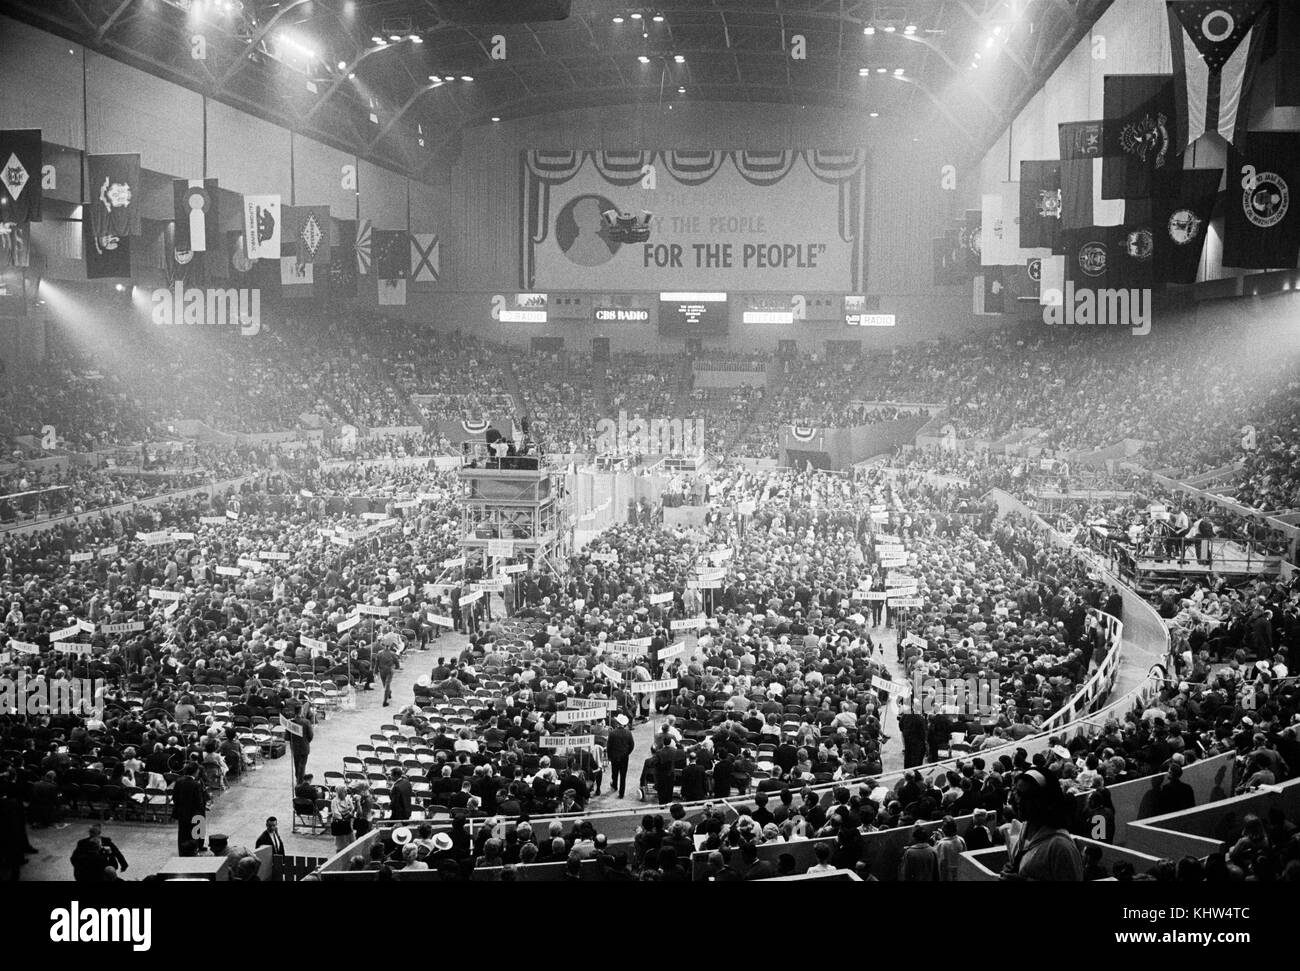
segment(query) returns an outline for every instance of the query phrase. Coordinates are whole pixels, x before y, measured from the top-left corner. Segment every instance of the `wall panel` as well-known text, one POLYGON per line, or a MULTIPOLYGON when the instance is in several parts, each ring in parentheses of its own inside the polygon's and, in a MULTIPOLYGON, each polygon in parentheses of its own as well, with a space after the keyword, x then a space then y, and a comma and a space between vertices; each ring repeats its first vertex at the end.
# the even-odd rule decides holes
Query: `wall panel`
POLYGON ((395 229, 408 230, 408 219, 407 178, 361 159, 359 164, 358 185, 361 218, 371 220, 375 229, 395 229))
MULTIPOLYGON (((86 61, 86 81, 88 128, 87 151, 91 153, 140 153, 143 168, 185 178, 199 178, 203 171, 203 99, 200 95, 98 54, 88 53, 86 61)), ((74 92, 62 92, 63 97, 80 100, 80 79, 74 92)))
POLYGON ((5 128, 40 128, 45 141, 80 149, 84 141, 82 106, 82 47, 8 18, 0 18, 0 63, 3 67, 4 84, 0 84, 0 118, 5 128))
POLYGON ((342 188, 342 167, 346 165, 356 166, 356 157, 302 136, 293 135, 293 181, 295 202, 299 205, 329 205, 333 217, 352 220, 356 217, 357 190, 342 188))
POLYGON ((224 104, 209 99, 207 103, 207 177, 218 179, 221 187, 241 194, 278 193, 288 203, 291 188, 290 133, 284 129, 248 115, 224 104))

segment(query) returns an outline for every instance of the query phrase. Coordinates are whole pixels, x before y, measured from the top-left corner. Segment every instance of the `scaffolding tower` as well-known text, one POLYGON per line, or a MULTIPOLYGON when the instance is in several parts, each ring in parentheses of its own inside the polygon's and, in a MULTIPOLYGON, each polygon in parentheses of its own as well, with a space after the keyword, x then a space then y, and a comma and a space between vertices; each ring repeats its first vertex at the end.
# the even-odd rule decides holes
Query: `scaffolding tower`
POLYGON ((526 559, 533 568, 560 576, 566 571, 572 543, 572 525, 563 470, 553 470, 541 455, 497 456, 485 445, 466 452, 458 476, 461 482, 462 527, 460 544, 467 558, 482 556, 485 574, 493 572, 495 567, 526 559))

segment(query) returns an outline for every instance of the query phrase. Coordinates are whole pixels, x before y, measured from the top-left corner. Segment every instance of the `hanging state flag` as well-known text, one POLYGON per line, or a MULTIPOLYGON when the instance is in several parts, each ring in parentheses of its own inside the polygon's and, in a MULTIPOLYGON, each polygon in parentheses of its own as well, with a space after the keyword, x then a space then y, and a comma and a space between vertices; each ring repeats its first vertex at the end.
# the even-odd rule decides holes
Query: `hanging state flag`
POLYGON ((251 260, 266 259, 279 260, 281 256, 281 197, 277 195, 244 196, 244 232, 247 254, 251 260))
POLYGON ((280 269, 281 296, 285 299, 312 299, 315 295, 315 266, 311 263, 299 263, 296 255, 281 256, 279 261, 280 269))
POLYGON ((1020 196, 1020 248, 1049 248, 1055 251, 1060 244, 1061 224, 1061 162, 1052 161, 1025 161, 1021 163, 1020 196))
POLYGON ((412 283, 437 283, 440 277, 440 238, 434 234, 414 234, 410 236, 411 279, 412 283))
MULTIPOLYGON (((1054 254, 1040 259, 1038 268, 1039 278, 1039 303, 1043 306, 1059 306, 1064 302, 1065 270, 1065 255, 1054 254)), ((1029 268, 1032 273, 1032 260, 1029 268)))
POLYGON ((378 279, 378 304, 382 306, 404 306, 406 302, 407 279, 378 279))
POLYGON ((1061 160, 1092 158, 1102 157, 1103 121, 1097 120, 1062 123, 1058 125, 1058 136, 1060 156, 1061 160))
POLYGON ((1065 278, 1081 289, 1141 288, 1150 287, 1153 281, 1154 237, 1149 221, 1119 226, 1100 226, 1066 231, 1065 278))
POLYGON ((30 228, 28 223, 0 222, 0 267, 30 268, 30 228))
POLYGON ((1008 233, 1013 230, 1016 232, 1018 245, 1018 228, 1009 227, 1004 217, 1004 196, 1000 194, 986 194, 982 195, 980 261, 983 266, 997 266, 1006 263, 1005 256, 1009 242, 1008 233))
POLYGON ((1002 268, 998 266, 986 266, 974 279, 974 301, 973 312, 978 315, 997 315, 1004 313, 1004 284, 1002 278, 1002 268))
POLYGON ((1173 75, 1145 74, 1141 75, 1106 75, 1103 80, 1104 117, 1101 197, 1107 199, 1150 197, 1156 179, 1162 178, 1170 169, 1179 167, 1182 143, 1177 139, 1176 85, 1173 75))
POLYGON ((127 278, 131 277, 130 236, 100 235, 90 221, 83 219, 82 225, 83 237, 83 255, 86 265, 86 279, 117 278, 127 278))
POLYGON ((980 210, 966 210, 963 222, 959 224, 959 236, 963 253, 965 273, 977 273, 981 265, 982 223, 982 214, 980 210))
POLYGON ((356 262, 358 276, 370 275, 372 266, 372 224, 370 220, 364 219, 357 223, 355 242, 356 262))
POLYGON ((1290 269, 1296 267, 1300 248, 1300 132, 1251 132, 1238 144, 1230 148, 1227 175, 1227 198, 1222 263, 1226 266, 1253 269, 1290 269))
POLYGON ((1080 158, 1061 161, 1060 166, 1061 194, 1061 225, 1063 229, 1078 229, 1093 225, 1093 177, 1095 160, 1090 158, 1080 158))
POLYGON ((960 283, 963 275, 963 258, 960 246, 959 235, 956 230, 949 230, 942 236, 932 238, 932 248, 935 286, 946 286, 960 283))
POLYGON ((334 234, 330 255, 329 277, 331 295, 351 297, 356 295, 357 284, 357 258, 356 251, 357 223, 353 220, 335 220, 333 228, 334 234))
POLYGON ((330 261, 330 218, 328 206, 285 206, 282 211, 281 256, 295 256, 299 262, 327 266, 330 261))
POLYGON ((1278 4, 1278 21, 1276 62, 1278 66, 1275 102, 1279 106, 1300 106, 1300 71, 1294 67, 1300 63, 1300 5, 1293 3, 1278 4), (1282 69, 1284 65, 1291 69, 1282 69))
POLYGON ((42 193, 42 145, 40 129, 17 129, 13 130, 0 130, 0 222, 23 223, 41 221, 42 193))
POLYGON ((205 254, 177 248, 175 241, 176 230, 174 220, 163 224, 162 243, 164 255, 164 272, 167 284, 171 286, 178 282, 190 287, 201 287, 207 284, 206 260, 205 254))
MULTIPOLYGON (((1207 132, 1216 132, 1232 145, 1244 136, 1248 120, 1250 96, 1267 29, 1269 7, 1268 0, 1166 0, 1174 69, 1179 138, 1177 144, 1178 155, 1207 132)), ((1281 65, 1280 70, 1294 70, 1294 65, 1281 65)))
POLYGON ((1036 304, 1039 299, 1043 257, 1033 257, 1019 263, 1001 267, 1001 279, 1005 288, 1004 301, 1010 304, 1020 301, 1031 301, 1036 304))
POLYGON ((0 315, 21 317, 26 316, 27 306, 25 283, 25 275, 22 270, 6 266, 0 261, 0 315))
POLYGON ((1187 169, 1177 173, 1178 178, 1162 181, 1159 185, 1159 192, 1153 199, 1153 227, 1155 234, 1154 274, 1156 281, 1179 284, 1191 284, 1196 282, 1205 241, 1223 173, 1222 169, 1187 169))
POLYGON ((140 156, 136 154, 87 155, 86 161, 89 184, 89 200, 84 211, 88 216, 95 233, 100 236, 136 236, 140 234, 140 156))
POLYGON ((234 230, 226 232, 226 249, 229 255, 230 276, 235 279, 245 276, 252 270, 254 262, 247 256, 247 248, 243 232, 239 230, 234 230))
POLYGON ((194 253, 219 252, 221 237, 217 205, 217 190, 218 184, 216 179, 197 180, 173 180, 174 214, 176 225, 175 239, 177 249, 194 253))

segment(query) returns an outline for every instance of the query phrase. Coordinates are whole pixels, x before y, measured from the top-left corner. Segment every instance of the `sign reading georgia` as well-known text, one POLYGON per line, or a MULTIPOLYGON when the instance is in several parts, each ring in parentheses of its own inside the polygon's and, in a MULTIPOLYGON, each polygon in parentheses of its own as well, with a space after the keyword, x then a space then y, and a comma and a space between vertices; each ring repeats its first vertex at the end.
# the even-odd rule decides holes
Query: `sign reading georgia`
POLYGON ((864 247, 867 229, 866 161, 862 151, 783 150, 779 151, 650 151, 628 152, 530 150, 522 154, 521 289, 771 291, 831 290, 860 291, 864 286, 864 247))

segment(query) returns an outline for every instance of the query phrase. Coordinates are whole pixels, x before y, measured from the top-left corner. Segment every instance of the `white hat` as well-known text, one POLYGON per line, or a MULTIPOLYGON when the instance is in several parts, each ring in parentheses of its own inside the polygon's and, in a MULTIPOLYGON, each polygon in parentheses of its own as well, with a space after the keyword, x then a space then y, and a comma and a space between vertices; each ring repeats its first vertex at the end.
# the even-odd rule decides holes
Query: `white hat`
POLYGON ((621 726, 625 727, 629 724, 629 720, 627 716, 621 713, 615 716, 615 721, 621 726))
POLYGON ((390 835, 394 843, 400 846, 404 846, 411 842, 413 834, 410 828, 405 826, 401 826, 394 829, 390 835))

